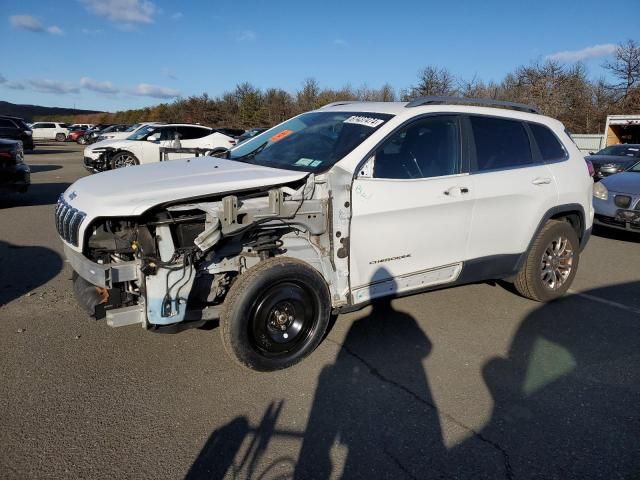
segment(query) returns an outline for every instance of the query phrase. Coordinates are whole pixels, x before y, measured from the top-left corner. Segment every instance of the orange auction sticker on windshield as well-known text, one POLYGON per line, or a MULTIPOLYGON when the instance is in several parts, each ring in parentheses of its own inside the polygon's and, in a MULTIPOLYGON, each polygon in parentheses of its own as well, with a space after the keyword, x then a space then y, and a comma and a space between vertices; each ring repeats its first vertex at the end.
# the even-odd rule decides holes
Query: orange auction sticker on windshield
POLYGON ((292 130, 286 129, 272 136, 270 139, 271 142, 276 142, 288 136, 293 133, 294 133, 292 130))

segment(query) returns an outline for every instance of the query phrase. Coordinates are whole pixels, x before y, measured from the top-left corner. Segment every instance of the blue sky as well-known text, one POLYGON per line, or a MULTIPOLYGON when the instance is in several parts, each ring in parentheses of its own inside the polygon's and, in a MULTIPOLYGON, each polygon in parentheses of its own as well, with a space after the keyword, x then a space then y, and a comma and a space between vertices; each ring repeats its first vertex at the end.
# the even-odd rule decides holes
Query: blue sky
POLYGON ((412 85, 420 68, 432 64, 449 68, 456 76, 498 80, 519 65, 553 56, 566 61, 583 60, 593 78, 604 75, 601 66, 616 43, 632 38, 639 41, 640 0, 617 0, 612 10, 602 0, 521 2, 510 0, 389 1, 325 0, 320 2, 240 0, 181 1, 151 0, 64 0, 60 2, 27 0, 0 0, 0 43, 9 54, 0 65, 0 99, 12 102, 106 110, 136 108, 204 92, 215 96, 233 88, 237 83, 248 81, 261 88, 278 87, 294 92, 306 77, 315 77, 322 86, 339 87, 344 85, 378 87, 387 81, 397 89, 412 85))

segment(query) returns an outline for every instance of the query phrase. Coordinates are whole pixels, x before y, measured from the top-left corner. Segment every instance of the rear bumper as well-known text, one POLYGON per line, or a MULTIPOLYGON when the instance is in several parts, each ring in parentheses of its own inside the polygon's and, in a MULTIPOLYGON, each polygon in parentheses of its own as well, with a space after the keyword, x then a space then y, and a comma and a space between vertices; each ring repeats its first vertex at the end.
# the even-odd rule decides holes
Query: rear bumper
POLYGON ((21 164, 2 168, 0 168, 0 191, 4 191, 19 192, 23 193, 27 191, 30 185, 30 168, 25 164, 21 164))

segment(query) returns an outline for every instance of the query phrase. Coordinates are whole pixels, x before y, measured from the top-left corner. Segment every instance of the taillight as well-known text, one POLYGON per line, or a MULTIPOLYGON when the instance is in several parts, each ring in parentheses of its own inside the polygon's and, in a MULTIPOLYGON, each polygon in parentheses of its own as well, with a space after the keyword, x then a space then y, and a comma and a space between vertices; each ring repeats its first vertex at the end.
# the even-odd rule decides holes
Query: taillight
POLYGON ((593 177, 595 174, 595 170, 593 164, 590 160, 586 160, 587 168, 590 176, 593 177))

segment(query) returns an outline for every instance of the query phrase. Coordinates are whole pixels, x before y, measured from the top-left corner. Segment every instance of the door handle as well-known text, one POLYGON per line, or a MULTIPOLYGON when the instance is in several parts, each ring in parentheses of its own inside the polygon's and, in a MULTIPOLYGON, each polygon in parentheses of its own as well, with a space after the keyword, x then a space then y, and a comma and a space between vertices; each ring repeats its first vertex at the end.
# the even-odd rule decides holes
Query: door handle
POLYGON ((543 178, 539 177, 532 180, 532 183, 535 185, 542 185, 549 184, 553 181, 552 180, 551 178, 543 178))
POLYGON ((467 187, 463 187, 455 186, 457 187, 452 187, 442 193, 446 194, 444 195, 456 197, 465 194, 469 193, 469 189, 467 187))

